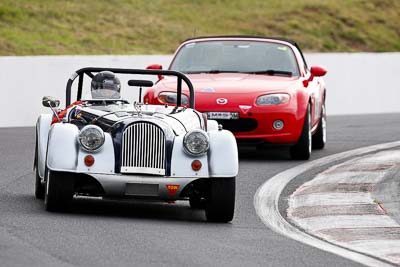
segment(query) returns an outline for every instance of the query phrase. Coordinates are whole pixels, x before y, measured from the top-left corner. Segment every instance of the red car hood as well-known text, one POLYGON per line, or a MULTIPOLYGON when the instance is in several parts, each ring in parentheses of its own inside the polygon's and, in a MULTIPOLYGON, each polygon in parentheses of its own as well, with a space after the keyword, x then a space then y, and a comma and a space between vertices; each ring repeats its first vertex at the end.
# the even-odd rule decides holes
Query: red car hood
MULTIPOLYGON (((201 112, 210 111, 230 111, 239 110, 239 106, 254 106, 258 96, 270 93, 287 93, 294 97, 296 90, 302 85, 301 80, 297 77, 291 77, 264 75, 229 73, 222 73, 220 74, 194 74, 188 75, 194 87, 195 93, 195 108, 201 112), (216 104, 221 101, 224 101, 224 104, 216 104)), ((167 77, 162 80, 154 87, 156 96, 162 91, 176 91, 176 78, 167 77)), ((186 84, 183 81, 183 92, 189 96, 186 84)))
MULTIPOLYGON (((299 81, 298 77, 270 76, 272 75, 259 75, 239 73, 223 73, 219 74, 191 74, 187 75, 190 79, 194 87, 196 95, 204 93, 210 94, 214 93, 218 95, 223 94, 247 94, 252 93, 256 94, 274 92, 286 92, 290 89, 296 87, 299 81)), ((159 82, 157 87, 160 91, 165 90, 175 90, 176 86, 176 78, 171 78, 167 77, 159 82)), ((184 90, 188 88, 183 86, 184 90)))

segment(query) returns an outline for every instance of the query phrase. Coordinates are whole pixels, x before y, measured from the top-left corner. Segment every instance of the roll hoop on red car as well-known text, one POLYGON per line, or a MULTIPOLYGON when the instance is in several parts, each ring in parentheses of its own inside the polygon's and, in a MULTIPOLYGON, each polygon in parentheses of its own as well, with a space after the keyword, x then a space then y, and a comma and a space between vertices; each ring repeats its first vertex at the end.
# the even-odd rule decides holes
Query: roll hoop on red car
MULTIPOLYGON (((290 145, 290 154, 293 159, 309 159, 312 149, 323 149, 326 142, 326 90, 323 78, 327 70, 320 66, 308 67, 303 54, 297 44, 293 41, 281 38, 258 37, 250 36, 218 36, 195 38, 184 41, 178 48, 168 69, 185 73, 190 79, 194 86, 196 98, 196 110, 207 114, 208 118, 216 120, 225 128, 233 132, 239 144, 243 143, 263 147, 267 145, 290 145)), ((154 87, 148 89, 144 97, 145 103, 174 105, 176 101, 176 79, 159 75, 159 80, 154 87)), ((183 87, 182 104, 188 104, 188 90, 183 87)), ((162 69, 161 65, 153 64, 147 69, 162 69)))

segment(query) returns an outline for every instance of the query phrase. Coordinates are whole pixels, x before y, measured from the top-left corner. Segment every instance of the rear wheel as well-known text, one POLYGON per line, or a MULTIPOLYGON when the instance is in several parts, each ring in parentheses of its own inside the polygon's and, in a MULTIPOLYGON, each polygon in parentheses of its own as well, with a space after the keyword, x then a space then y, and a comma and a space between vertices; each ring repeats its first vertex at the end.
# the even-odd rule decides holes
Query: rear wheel
POLYGON ((312 147, 316 149, 323 149, 326 143, 326 128, 327 124, 326 119, 326 112, 325 105, 326 104, 322 105, 321 116, 318 127, 316 132, 313 136, 312 141, 312 147))
POLYGON ((48 211, 61 211, 66 209, 71 201, 73 196, 73 180, 67 173, 57 172, 52 171, 48 170, 46 182, 45 199, 45 209, 48 211))
POLYGON ((206 217, 208 221, 221 222, 228 222, 233 219, 235 203, 235 177, 231 178, 215 178, 211 179, 211 184, 210 189, 208 195, 206 199, 206 208, 205 206, 206 217))
POLYGON ((290 152, 292 159, 303 160, 307 160, 310 158, 312 147, 311 123, 311 118, 310 105, 309 106, 308 104, 307 111, 304 122, 302 132, 298 141, 295 145, 291 147, 290 152))

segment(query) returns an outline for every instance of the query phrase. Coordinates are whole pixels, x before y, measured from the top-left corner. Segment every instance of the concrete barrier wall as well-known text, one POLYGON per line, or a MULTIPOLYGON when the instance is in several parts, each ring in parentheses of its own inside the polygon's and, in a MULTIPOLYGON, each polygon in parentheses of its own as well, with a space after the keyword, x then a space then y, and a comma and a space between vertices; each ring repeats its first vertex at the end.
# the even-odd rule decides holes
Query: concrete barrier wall
MULTIPOLYGON (((0 57, 0 76, 1 80, 0 91, 1 95, 0 114, 0 127, 23 126, 31 126, 35 124, 37 116, 41 113, 48 113, 49 110, 41 106, 41 98, 45 95, 54 96, 64 101, 65 97, 65 87, 67 80, 75 70, 84 67, 144 68, 150 64, 157 63, 167 67, 171 59, 171 55, 152 56, 48 56, 26 57, 0 57)), ((305 55, 309 65, 325 65, 329 71, 325 79, 327 86, 327 109, 329 115, 400 112, 400 88, 396 74, 400 73, 400 53, 382 53, 378 54, 364 53, 313 53, 305 55)), ((130 92, 133 97, 137 92, 130 92)))

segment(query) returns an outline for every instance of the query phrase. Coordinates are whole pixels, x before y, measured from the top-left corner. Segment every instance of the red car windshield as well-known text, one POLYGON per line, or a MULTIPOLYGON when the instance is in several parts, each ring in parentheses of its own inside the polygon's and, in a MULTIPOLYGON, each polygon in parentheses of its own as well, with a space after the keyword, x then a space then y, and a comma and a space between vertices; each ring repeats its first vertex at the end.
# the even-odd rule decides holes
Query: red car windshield
POLYGON ((275 75, 294 76, 299 76, 299 71, 297 62, 294 54, 292 50, 289 46, 272 42, 248 41, 200 41, 187 44, 180 49, 171 65, 170 69, 186 73, 216 73, 233 72, 275 75))

